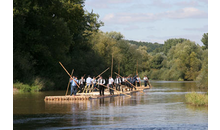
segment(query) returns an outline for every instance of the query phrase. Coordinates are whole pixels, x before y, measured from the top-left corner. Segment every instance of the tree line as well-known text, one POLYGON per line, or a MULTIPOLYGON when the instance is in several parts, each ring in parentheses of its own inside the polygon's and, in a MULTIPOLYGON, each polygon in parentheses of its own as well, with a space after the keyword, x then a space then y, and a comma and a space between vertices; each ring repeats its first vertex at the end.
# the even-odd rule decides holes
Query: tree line
MULTIPOLYGON (((92 12, 89 12, 84 9, 84 0, 35 0, 31 1, 27 0, 14 0, 13 3, 13 82, 22 82, 30 85, 36 82, 41 82, 43 85, 42 90, 54 90, 65 89, 69 77, 62 69, 58 62, 61 61, 68 71, 74 70, 74 75, 79 76, 87 75, 96 76, 108 67, 111 67, 111 60, 113 55, 114 70, 112 71, 120 72, 121 75, 132 75, 136 74, 138 70, 140 76, 147 75, 150 79, 167 80, 202 80, 207 77, 208 61, 208 34, 204 34, 202 42, 205 44, 202 47, 187 39, 168 39, 164 44, 136 42, 135 41, 125 40, 124 36, 119 32, 102 32, 99 28, 105 24, 99 20, 99 15, 92 12)), ((106 77, 111 74, 108 72, 102 76, 106 77)))

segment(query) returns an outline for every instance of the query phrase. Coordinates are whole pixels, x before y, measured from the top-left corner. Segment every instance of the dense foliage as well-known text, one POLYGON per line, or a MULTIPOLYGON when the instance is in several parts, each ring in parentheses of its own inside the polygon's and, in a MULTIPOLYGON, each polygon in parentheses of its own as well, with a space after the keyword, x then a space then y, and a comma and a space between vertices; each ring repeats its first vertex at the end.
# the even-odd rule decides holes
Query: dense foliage
MULTIPOLYGON (((147 75, 150 79, 171 80, 197 80, 201 81, 208 78, 208 33, 203 35, 202 41, 205 46, 201 47, 190 40, 179 38, 181 39, 169 39, 163 44, 144 42, 138 42, 130 40, 125 40, 123 35, 119 32, 103 32, 98 29, 105 24, 102 21, 98 20, 99 15, 92 12, 90 13, 84 10, 84 0, 35 0, 31 1, 27 0, 20 1, 18 0, 14 0, 13 15, 13 81, 16 82, 32 85, 38 80, 41 85, 42 90, 65 89, 68 81, 68 76, 59 64, 59 60, 64 65, 69 72, 74 68, 74 75, 79 76, 87 75, 96 76, 108 67, 110 67, 112 56, 114 57, 114 71, 120 72, 121 75, 135 75, 138 71, 140 76, 147 75)), ((109 70, 102 76, 106 77, 111 74, 109 70)))

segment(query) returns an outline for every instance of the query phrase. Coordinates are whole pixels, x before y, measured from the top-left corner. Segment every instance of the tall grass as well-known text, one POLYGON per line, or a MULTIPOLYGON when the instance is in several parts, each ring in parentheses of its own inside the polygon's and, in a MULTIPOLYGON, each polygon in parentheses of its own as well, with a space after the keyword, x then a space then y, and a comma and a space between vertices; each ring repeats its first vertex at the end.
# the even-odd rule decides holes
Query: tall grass
POLYGON ((189 93, 185 95, 186 102, 196 106, 200 106, 205 105, 203 106, 208 106, 208 94, 202 94, 194 92, 190 93, 189 93))
POLYGON ((44 86, 44 82, 42 81, 38 78, 36 78, 32 84, 25 84, 18 81, 17 80, 14 84, 13 82, 13 87, 16 88, 21 92, 37 92, 41 90, 42 90, 42 89, 44 86))

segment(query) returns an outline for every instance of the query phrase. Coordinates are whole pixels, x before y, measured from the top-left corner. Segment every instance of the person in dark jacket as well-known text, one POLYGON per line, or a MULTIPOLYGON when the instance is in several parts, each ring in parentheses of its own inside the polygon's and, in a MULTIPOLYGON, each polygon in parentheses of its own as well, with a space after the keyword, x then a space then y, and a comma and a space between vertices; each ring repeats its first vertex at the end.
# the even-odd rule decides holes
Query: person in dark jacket
POLYGON ((103 85, 105 84, 105 80, 104 78, 103 80, 101 75, 100 78, 98 80, 98 86, 100 94, 100 96, 104 96, 104 91, 105 87, 103 85))

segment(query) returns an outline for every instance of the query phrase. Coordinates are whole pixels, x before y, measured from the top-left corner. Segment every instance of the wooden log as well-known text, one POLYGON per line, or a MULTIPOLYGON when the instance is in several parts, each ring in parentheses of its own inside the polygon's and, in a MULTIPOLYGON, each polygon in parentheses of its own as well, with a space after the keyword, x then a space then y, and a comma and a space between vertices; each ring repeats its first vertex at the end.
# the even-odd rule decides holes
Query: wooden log
MULTIPOLYGON (((133 86, 135 88, 136 88, 133 84, 126 80, 124 80, 133 86)), ((123 78, 123 77, 115 72, 115 74, 116 74, 122 78, 123 78)))
POLYGON ((109 68, 109 67, 101 73, 95 78, 97 78, 107 71, 109 68))
MULTIPOLYGON (((127 96, 131 97, 131 96, 119 91, 118 91, 115 89, 109 87, 110 90, 111 89, 115 91, 121 93, 119 94, 123 94, 127 96)), ((103 85, 104 87, 108 88, 107 86, 103 85)))
MULTIPOLYGON (((70 74, 69 73, 62 64, 63 63, 59 62, 60 64, 66 72, 70 77, 71 78, 72 78, 70 74)), ((79 88, 80 88, 76 81, 74 80, 73 80, 77 86, 79 88)))
MULTIPOLYGON (((70 82, 69 80, 66 92, 65 96, 66 95, 67 95, 70 83, 70 82)), ((74 68, 71 73, 71 77, 72 77, 74 70, 74 68)))

